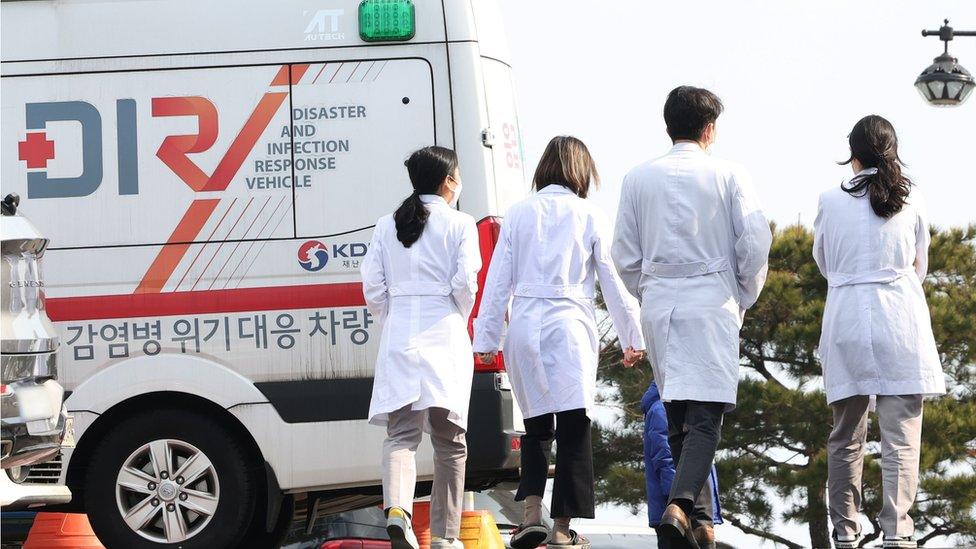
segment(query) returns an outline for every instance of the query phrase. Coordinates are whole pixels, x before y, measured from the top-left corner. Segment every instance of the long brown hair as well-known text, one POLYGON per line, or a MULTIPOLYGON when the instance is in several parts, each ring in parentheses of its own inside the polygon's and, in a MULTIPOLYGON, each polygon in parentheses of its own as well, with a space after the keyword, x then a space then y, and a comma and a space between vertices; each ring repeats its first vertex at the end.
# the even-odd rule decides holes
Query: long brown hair
POLYGON ((597 187, 600 183, 595 163, 585 144, 577 138, 570 136, 557 136, 550 141, 542 155, 533 177, 533 188, 538 191, 552 184, 560 185, 568 188, 581 198, 587 198, 591 182, 597 187))
POLYGON ((868 195, 873 211, 879 216, 887 219, 900 211, 906 203, 912 183, 902 172, 903 163, 898 154, 898 140, 895 130, 889 121, 879 115, 869 115, 858 121, 849 135, 851 157, 840 164, 848 164, 856 158, 863 168, 877 168, 877 174, 857 176, 844 186, 843 190, 854 196, 860 197, 868 195))

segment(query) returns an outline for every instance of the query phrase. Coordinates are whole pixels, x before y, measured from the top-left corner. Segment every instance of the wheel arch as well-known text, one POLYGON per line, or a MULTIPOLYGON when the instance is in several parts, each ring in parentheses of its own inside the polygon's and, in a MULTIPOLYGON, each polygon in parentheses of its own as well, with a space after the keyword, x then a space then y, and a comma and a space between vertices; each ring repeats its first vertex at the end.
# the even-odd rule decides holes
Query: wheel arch
MULTIPOLYGON (((113 427, 118 425, 127 418, 138 415, 140 411, 163 408, 177 408, 203 414, 216 419, 236 438, 241 441, 253 460, 255 474, 259 476, 259 486, 271 484, 274 472, 266 463, 262 452, 253 436, 238 418, 216 403, 198 395, 175 391, 156 391, 133 396, 119 402, 102 413, 85 431, 71 455, 67 470, 66 483, 71 490, 74 497, 70 505, 73 509, 84 510, 84 489, 89 465, 100 441, 113 427)), ((262 495, 267 496, 266 492, 262 489, 262 495)))
POLYGON ((253 435, 239 419, 227 409, 235 405, 268 401, 251 380, 222 364, 207 357, 175 354, 142 356, 120 361, 88 377, 72 391, 66 402, 69 412, 86 412, 95 418, 76 433, 77 446, 73 450, 67 463, 66 482, 75 495, 69 507, 79 510, 84 504, 84 484, 89 462, 100 441, 111 428, 142 410, 164 407, 188 409, 214 417, 242 442, 253 458, 262 480, 270 480, 274 473, 270 467, 266 467, 263 453, 253 435))

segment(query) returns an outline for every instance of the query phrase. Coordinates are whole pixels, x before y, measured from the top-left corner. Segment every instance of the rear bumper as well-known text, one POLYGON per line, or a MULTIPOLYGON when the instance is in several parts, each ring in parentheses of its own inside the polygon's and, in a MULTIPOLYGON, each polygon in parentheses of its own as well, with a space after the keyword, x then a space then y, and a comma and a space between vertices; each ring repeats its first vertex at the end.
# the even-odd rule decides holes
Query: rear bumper
POLYGON ((11 481, 5 470, 0 473, 0 503, 5 511, 24 509, 31 507, 66 503, 71 500, 71 493, 66 486, 57 484, 18 484, 11 481))
POLYGON ((524 430, 521 414, 516 405, 505 373, 479 373, 474 374, 468 418, 467 442, 468 446, 467 475, 469 487, 478 487, 479 481, 489 485, 508 480, 517 479, 520 462, 520 438, 524 430))

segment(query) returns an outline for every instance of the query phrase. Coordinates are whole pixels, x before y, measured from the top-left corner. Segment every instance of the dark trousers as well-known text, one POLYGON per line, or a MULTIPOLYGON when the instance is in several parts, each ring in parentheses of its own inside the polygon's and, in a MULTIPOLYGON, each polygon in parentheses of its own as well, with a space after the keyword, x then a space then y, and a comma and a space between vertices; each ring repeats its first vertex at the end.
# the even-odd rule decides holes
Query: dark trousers
POLYGON ((692 520, 693 527, 712 523, 713 508, 711 487, 706 484, 718 445, 725 404, 721 403, 690 401, 673 401, 665 403, 668 421, 669 437, 669 444, 676 467, 676 472, 673 480, 669 501, 678 504, 692 520))
POLYGON ((543 496, 547 479, 549 463, 547 452, 554 438, 556 442, 555 478, 551 506, 551 517, 595 518, 594 491, 594 478, 592 456, 591 423, 583 408, 551 414, 545 414, 524 420, 526 432, 521 438, 521 479, 515 499, 520 502, 529 496, 543 496))

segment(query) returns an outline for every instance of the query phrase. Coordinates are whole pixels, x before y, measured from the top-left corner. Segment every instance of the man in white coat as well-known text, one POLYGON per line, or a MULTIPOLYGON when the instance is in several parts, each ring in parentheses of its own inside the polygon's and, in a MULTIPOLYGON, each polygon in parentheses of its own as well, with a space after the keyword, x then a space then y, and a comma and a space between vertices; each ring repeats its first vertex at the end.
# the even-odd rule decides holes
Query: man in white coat
POLYGON ((660 534, 687 539, 690 545, 714 547, 709 489, 703 491, 718 444, 723 414, 735 408, 739 365, 739 332, 746 310, 755 303, 765 281, 771 233, 744 169, 709 155, 707 151, 716 137, 716 122, 724 107, 718 97, 707 90, 682 85, 669 93, 663 115, 674 146, 667 155, 635 167, 624 177, 612 254, 618 270, 628 288, 641 302, 642 324, 655 379, 661 389, 668 417, 669 440, 677 467, 660 534))

